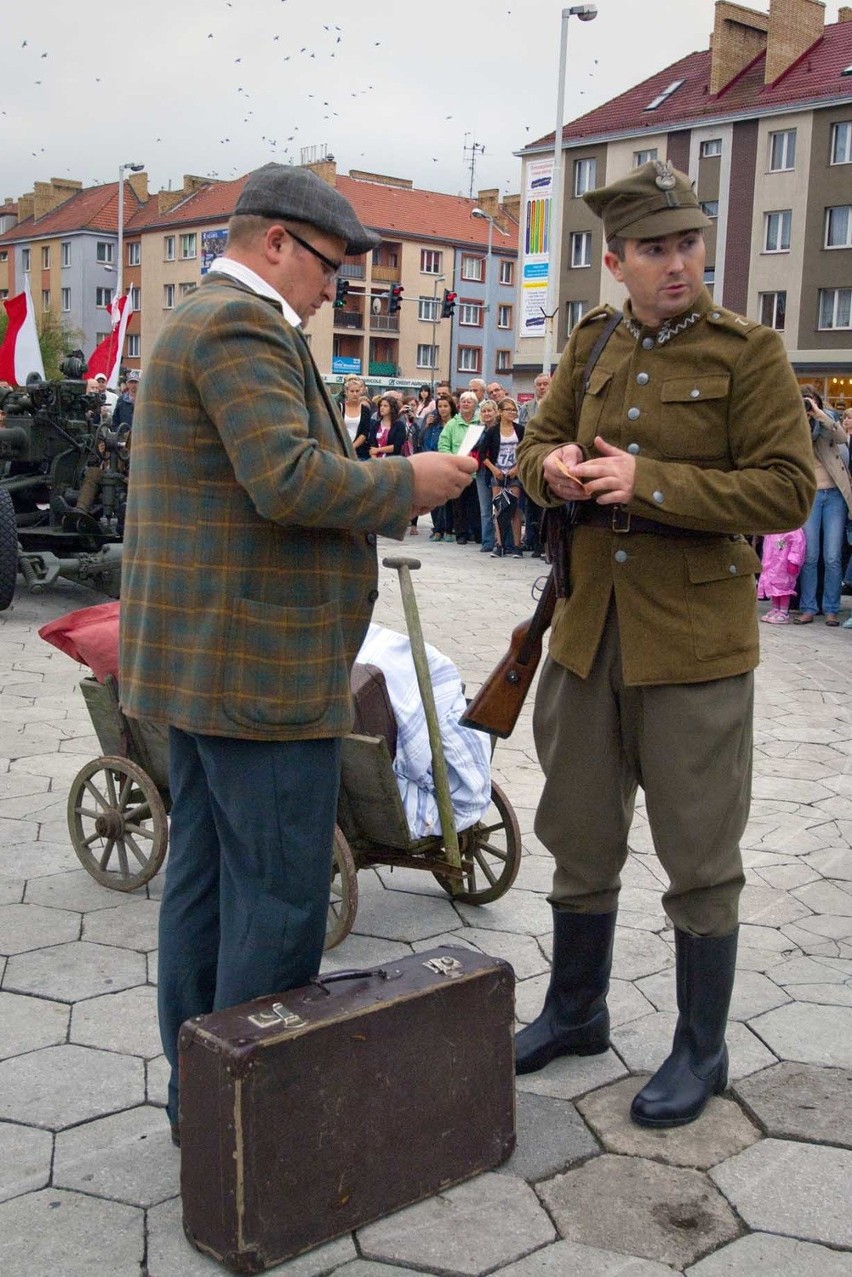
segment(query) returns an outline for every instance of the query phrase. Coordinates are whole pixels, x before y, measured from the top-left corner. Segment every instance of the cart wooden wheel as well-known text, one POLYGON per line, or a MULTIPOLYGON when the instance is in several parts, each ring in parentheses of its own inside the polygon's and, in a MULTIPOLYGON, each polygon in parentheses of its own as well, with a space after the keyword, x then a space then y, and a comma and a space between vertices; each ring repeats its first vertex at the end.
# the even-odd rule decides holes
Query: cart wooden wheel
POLYGON ((476 905, 493 902, 502 896, 511 886, 519 871, 522 851, 520 830, 513 808, 499 786, 492 782, 490 806, 481 820, 475 825, 459 834, 460 851, 464 876, 461 888, 454 890, 451 880, 437 872, 435 876, 441 885, 455 901, 476 905))
POLYGON ((145 771, 131 760, 120 757, 100 757, 86 764, 72 781, 67 808, 69 831, 76 854, 88 872, 101 884, 118 891, 129 892, 147 883, 159 870, 167 850, 168 826, 164 803, 154 783, 145 771))
POLYGON ((347 841, 340 829, 335 826, 333 851, 331 891, 327 917, 325 947, 326 951, 336 947, 350 932, 357 912, 358 894, 356 865, 347 841))

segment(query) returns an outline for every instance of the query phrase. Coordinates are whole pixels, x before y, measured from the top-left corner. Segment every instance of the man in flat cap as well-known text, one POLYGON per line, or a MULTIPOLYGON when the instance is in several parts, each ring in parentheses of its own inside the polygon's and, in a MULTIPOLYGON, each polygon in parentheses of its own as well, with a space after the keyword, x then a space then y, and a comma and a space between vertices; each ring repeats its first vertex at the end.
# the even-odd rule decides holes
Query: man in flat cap
POLYGON ((270 164, 249 176, 228 226, 228 249, 174 315, 147 359, 134 420, 133 464, 123 561, 120 683, 123 708, 130 717, 167 724, 169 731, 171 814, 170 851, 160 916, 159 1015, 165 1053, 172 1069, 167 1109, 178 1142, 177 1034, 188 1017, 303 984, 318 971, 324 944, 342 738, 351 728, 350 670, 377 598, 377 533, 401 539, 413 517, 457 497, 472 479, 474 460, 429 453, 369 466, 359 462, 311 355, 302 327, 334 293, 343 256, 366 253, 378 243, 341 195, 307 169, 270 164))
POLYGON ((735 970, 739 894, 744 882, 739 843, 749 812, 752 745, 753 671, 759 657, 754 577, 761 566, 745 535, 799 527, 808 514, 815 486, 801 395, 777 334, 714 303, 703 284, 706 224, 688 179, 668 165, 648 163, 624 179, 583 197, 604 223, 607 268, 628 292, 622 315, 605 306, 589 312, 573 332, 547 395, 529 425, 518 455, 524 489, 546 508, 575 502, 568 595, 556 604, 550 647, 536 698, 533 731, 545 781, 534 829, 555 858, 553 966, 544 1010, 517 1038, 517 1071, 537 1071, 558 1055, 603 1053, 609 1045, 607 996, 620 882, 637 787, 642 785, 653 844, 670 882, 662 901, 674 929, 678 1018, 671 1055, 633 1101, 631 1116, 642 1125, 665 1127, 691 1122, 727 1083, 726 1023, 735 970))

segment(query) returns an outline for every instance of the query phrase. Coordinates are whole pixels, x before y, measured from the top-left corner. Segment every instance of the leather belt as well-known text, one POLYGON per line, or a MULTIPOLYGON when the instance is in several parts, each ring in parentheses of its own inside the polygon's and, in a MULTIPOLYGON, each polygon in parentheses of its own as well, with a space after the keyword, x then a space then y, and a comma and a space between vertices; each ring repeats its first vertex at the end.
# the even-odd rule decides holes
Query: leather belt
POLYGON ((619 504, 600 505, 595 501, 576 503, 574 510, 574 523, 578 526, 590 526, 604 529, 614 533, 647 533, 672 537, 705 537, 709 535, 706 531, 693 530, 663 523, 631 513, 619 504))

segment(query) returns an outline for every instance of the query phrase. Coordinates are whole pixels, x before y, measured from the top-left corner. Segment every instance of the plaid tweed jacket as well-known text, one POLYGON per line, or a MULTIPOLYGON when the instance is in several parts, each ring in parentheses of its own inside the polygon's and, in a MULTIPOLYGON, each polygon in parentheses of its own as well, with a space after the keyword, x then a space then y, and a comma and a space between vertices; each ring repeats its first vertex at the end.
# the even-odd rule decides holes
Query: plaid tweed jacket
POLYGON ((346 430, 323 385, 303 335, 286 321, 277 306, 228 276, 212 273, 179 309, 156 342, 137 395, 122 574, 120 682, 122 706, 132 717, 156 720, 202 734, 277 740, 321 738, 345 734, 351 727, 350 669, 366 631, 377 592, 376 534, 403 537, 410 515, 414 475, 404 458, 366 464, 355 459, 346 430))

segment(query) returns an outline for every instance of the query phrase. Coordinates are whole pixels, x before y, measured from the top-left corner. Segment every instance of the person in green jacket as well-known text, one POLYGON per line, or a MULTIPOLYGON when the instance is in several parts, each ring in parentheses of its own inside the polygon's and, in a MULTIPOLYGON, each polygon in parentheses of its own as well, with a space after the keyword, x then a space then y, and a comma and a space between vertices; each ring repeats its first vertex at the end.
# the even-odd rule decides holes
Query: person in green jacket
MULTIPOLYGON (((438 440, 438 451, 457 455, 469 428, 474 424, 478 405, 476 394, 471 391, 464 391, 459 397, 459 411, 444 427, 438 440)), ((481 526, 478 499, 472 485, 453 501, 453 522, 456 544, 465 545, 471 540, 481 542, 481 526)))

